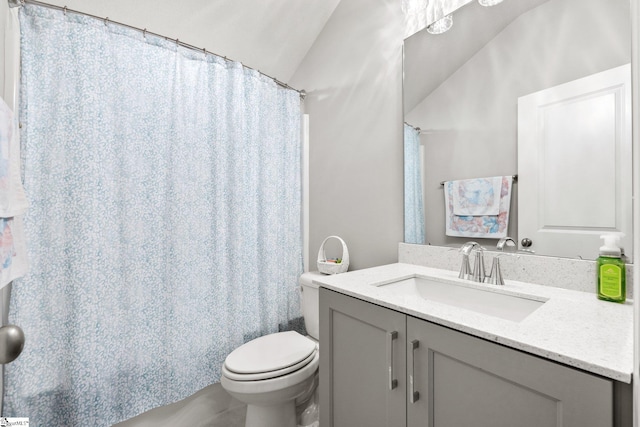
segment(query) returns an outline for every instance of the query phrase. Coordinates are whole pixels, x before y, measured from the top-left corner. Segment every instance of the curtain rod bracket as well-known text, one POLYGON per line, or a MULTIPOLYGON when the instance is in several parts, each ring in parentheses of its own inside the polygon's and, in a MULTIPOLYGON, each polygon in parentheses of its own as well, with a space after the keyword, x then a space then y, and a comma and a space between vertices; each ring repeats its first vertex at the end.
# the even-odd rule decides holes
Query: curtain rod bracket
POLYGON ((10 8, 19 7, 24 5, 24 0, 8 0, 8 4, 10 8))

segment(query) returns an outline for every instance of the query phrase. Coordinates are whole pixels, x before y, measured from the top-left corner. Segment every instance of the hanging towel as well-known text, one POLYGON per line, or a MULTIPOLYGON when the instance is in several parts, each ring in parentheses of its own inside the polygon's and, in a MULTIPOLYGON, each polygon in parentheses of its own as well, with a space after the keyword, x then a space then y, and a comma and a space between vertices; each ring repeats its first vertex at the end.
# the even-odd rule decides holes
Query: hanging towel
POLYGON ((465 180, 452 181, 453 189, 452 195, 453 201, 453 213, 458 216, 472 216, 499 215, 502 183, 502 175, 497 177, 469 179, 465 180))
POLYGON ((5 286, 15 279, 23 276, 27 273, 28 269, 26 250, 22 219, 21 217, 14 217, 12 218, 0 218, 0 288, 5 286))
POLYGON ((20 151, 17 121, 13 113, 4 101, 0 98, 0 288, 5 286, 13 280, 25 275, 28 269, 25 238, 21 215, 25 213, 28 205, 20 177, 20 151))
POLYGON ((0 218, 8 218, 23 214, 26 210, 28 205, 20 177, 20 148, 17 121, 8 105, 0 98, 0 218))
POLYGON ((454 181, 447 181, 444 185, 444 190, 446 217, 446 235, 451 236, 466 237, 489 238, 499 238, 507 236, 508 223, 511 198, 512 176, 499 177, 501 181, 501 185, 499 203, 499 210, 497 215, 484 215, 480 216, 468 215, 456 215, 454 212, 454 181))

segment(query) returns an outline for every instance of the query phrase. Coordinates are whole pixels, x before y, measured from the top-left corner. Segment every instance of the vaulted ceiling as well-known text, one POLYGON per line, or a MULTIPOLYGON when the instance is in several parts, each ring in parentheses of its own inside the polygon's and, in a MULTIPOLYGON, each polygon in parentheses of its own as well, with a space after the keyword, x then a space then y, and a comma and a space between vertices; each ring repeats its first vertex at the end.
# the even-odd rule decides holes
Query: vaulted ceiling
POLYGON ((138 27, 173 38, 244 63, 284 82, 289 80, 327 22, 340 0, 182 0, 178 1, 164 0, 43 0, 49 3, 80 11, 138 27))
MULTIPOLYGON (((178 1, 164 0, 43 0, 49 3, 88 13, 152 31, 236 60, 285 82, 291 78, 342 0, 182 0, 178 1)), ((508 24, 514 17, 548 0, 509 0, 495 8, 485 8, 486 19, 466 18, 472 7, 465 7, 454 13, 454 29, 445 34, 434 37, 423 31, 410 37, 405 44, 405 55, 418 58, 418 64, 406 63, 404 71, 405 87, 419 88, 405 95, 405 110, 409 111, 441 82, 434 68, 428 65, 437 63, 448 71, 443 75, 449 75, 508 24), (416 49, 421 51, 417 56, 409 53, 416 49), (471 43, 465 38, 472 33, 471 43), (424 69, 430 69, 430 73, 424 74, 424 69)), ((402 3, 398 0, 398 9, 402 3)))
POLYGON ((515 19, 526 12, 539 6, 549 0, 508 0, 494 7, 482 7, 474 1, 462 7, 453 14, 454 26, 444 34, 433 35, 423 30, 406 39, 404 45, 405 62, 404 67, 404 87, 412 90, 405 90, 404 105, 404 112, 408 113, 435 89, 506 27, 515 19))

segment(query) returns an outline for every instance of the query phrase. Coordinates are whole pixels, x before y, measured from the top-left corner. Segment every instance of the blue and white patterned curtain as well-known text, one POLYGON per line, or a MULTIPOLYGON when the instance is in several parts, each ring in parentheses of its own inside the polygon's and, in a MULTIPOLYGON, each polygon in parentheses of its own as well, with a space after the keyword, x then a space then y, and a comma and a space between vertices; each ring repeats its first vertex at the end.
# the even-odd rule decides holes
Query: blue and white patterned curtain
POLYGON ((25 218, 31 272, 14 284, 9 320, 23 328, 28 341, 20 359, 7 367, 4 416, 29 417, 33 426, 109 426, 153 407, 178 400, 218 380, 224 358, 234 348, 252 338, 302 324, 296 285, 302 269, 301 206, 301 106, 298 92, 280 88, 268 77, 213 56, 179 47, 175 43, 86 17, 26 4, 20 12, 22 60, 21 109, 24 183, 31 206, 25 218))
POLYGON ((422 187, 422 163, 420 155, 420 135, 419 131, 411 126, 404 124, 404 217, 405 243, 421 244, 425 244, 425 224, 424 209, 422 187))

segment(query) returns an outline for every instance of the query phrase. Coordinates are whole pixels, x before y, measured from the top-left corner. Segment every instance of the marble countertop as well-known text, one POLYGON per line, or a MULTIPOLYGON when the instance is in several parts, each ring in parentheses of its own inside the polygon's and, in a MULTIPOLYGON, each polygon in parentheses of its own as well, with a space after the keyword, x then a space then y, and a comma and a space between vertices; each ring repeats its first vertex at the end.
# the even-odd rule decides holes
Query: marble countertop
POLYGON ((633 368, 633 308, 631 300, 622 305, 598 300, 596 294, 509 280, 505 280, 505 286, 477 284, 457 278, 457 272, 401 263, 397 263, 335 275, 321 277, 313 281, 323 287, 370 302, 419 318, 463 332, 625 383, 631 383, 633 368), (519 322, 512 321, 445 304, 400 294, 374 285, 411 277, 416 275, 431 276, 471 286, 518 295, 527 295, 539 299, 548 299, 543 305, 519 322))

